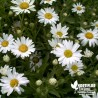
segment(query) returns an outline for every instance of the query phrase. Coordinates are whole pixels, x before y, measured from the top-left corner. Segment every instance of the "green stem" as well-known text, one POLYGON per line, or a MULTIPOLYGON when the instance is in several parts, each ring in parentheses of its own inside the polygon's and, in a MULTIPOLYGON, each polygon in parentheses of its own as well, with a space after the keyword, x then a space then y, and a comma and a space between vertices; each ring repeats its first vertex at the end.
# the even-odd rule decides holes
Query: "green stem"
POLYGON ((21 17, 19 14, 19 17, 21 26, 21 30, 23 33, 23 24, 24 16, 24 12, 21 17))

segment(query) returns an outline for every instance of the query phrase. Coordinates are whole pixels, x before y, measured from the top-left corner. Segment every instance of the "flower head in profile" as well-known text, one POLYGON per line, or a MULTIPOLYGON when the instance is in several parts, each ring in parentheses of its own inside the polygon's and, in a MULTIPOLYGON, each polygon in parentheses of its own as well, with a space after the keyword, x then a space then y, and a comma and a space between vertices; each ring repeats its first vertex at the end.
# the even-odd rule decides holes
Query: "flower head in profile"
POLYGON ((48 24, 55 24, 59 19, 58 13, 57 15, 53 8, 49 7, 50 8, 45 8, 38 11, 38 18, 40 23, 44 23, 45 25, 48 24))
POLYGON ((12 9, 14 13, 15 12, 18 16, 18 14, 25 13, 30 13, 30 11, 35 11, 35 10, 34 6, 35 8, 34 1, 36 0, 13 0, 11 1, 14 5, 15 6, 11 6, 10 9, 12 9))
POLYGON ((7 53, 7 51, 10 51, 14 40, 13 35, 11 33, 10 35, 3 33, 3 35, 4 36, 0 37, 0 52, 5 53, 7 53))
POLYGON ((26 77, 22 77, 25 75, 23 74, 21 74, 17 73, 15 68, 13 68, 12 71, 8 71, 7 74, 7 76, 5 76, 1 77, 0 82, 1 80, 0 87, 1 85, 1 90, 2 94, 8 93, 7 94, 8 97, 13 91, 15 91, 19 94, 22 94, 20 93, 25 91, 23 90, 25 89, 21 88, 21 85, 26 86, 27 83, 29 83, 29 81, 26 77))
POLYGON ((92 56, 94 53, 86 48, 86 50, 84 52, 84 57, 92 57, 92 56))
POLYGON ((30 54, 35 51, 34 45, 35 46, 33 42, 31 42, 33 41, 28 38, 26 38, 23 36, 19 39, 18 37, 16 41, 15 39, 15 42, 14 42, 11 50, 14 55, 16 55, 16 57, 20 57, 24 59, 25 57, 29 57, 30 54))
POLYGON ((80 3, 76 3, 78 4, 73 4, 72 12, 75 12, 80 15, 85 12, 85 7, 80 3))
POLYGON ((60 45, 59 43, 59 47, 56 48, 53 53, 58 57, 59 57, 58 60, 61 65, 62 63, 62 66, 64 66, 68 64, 71 64, 77 61, 77 62, 80 61, 81 57, 82 57, 81 50, 79 50, 77 49, 81 46, 77 43, 74 44, 73 41, 68 40, 70 41, 64 40, 63 41, 60 45))
POLYGON ((6 64, 3 68, 2 65, 0 69, 0 74, 5 75, 7 75, 7 72, 12 70, 12 68, 7 65, 6 64))

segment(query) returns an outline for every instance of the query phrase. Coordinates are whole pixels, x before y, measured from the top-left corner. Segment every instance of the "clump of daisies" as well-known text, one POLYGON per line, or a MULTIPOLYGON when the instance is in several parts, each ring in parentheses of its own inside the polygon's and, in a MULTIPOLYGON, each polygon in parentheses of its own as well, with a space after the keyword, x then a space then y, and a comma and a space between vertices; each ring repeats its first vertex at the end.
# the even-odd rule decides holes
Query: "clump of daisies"
POLYGON ((24 90, 21 86, 26 86, 26 84, 30 82, 29 81, 26 77, 22 77, 25 75, 23 74, 21 74, 17 73, 15 68, 13 68, 11 72, 11 70, 8 70, 6 76, 2 76, 0 80, 2 82, 0 83, 1 89, 1 93, 3 94, 7 93, 7 97, 8 96, 14 91, 15 91, 19 94, 20 94, 25 91, 24 90))
POLYGON ((40 4, 45 3, 43 4, 48 4, 52 5, 53 2, 57 0, 42 0, 40 3, 40 4))
POLYGON ((58 15, 54 10, 54 8, 48 7, 49 8, 45 8, 38 11, 38 18, 40 23, 44 23, 45 25, 48 24, 56 24, 57 21, 59 21, 59 16, 58 15))
POLYGON ((73 4, 72 12, 75 12, 80 15, 85 12, 85 7, 80 3, 75 3, 77 4, 73 4))
POLYGON ((30 13, 30 11, 35 11, 35 7, 34 9, 35 5, 34 4, 35 0, 13 0, 11 1, 14 5, 15 6, 11 6, 10 9, 14 11, 13 12, 17 13, 15 14, 17 15, 23 13, 30 13))
POLYGON ((42 64, 41 53, 36 51, 36 52, 31 54, 30 57, 30 67, 34 72, 36 68, 36 67, 40 67, 42 64))
POLYGON ((23 60, 25 57, 29 57, 30 54, 35 51, 34 45, 35 46, 33 42, 31 42, 33 41, 28 38, 25 38, 23 35, 21 38, 17 38, 17 40, 15 40, 11 49, 12 53, 15 55, 17 56, 15 57, 21 57, 23 60))
POLYGON ((57 56, 55 57, 58 57, 59 64, 63 64, 61 65, 64 66, 68 64, 71 64, 75 62, 79 62, 80 61, 82 56, 81 51, 83 50, 79 50, 77 49, 81 46, 77 43, 74 44, 73 41, 67 40, 62 40, 64 41, 60 44, 59 42, 59 47, 56 48, 53 53, 57 56))

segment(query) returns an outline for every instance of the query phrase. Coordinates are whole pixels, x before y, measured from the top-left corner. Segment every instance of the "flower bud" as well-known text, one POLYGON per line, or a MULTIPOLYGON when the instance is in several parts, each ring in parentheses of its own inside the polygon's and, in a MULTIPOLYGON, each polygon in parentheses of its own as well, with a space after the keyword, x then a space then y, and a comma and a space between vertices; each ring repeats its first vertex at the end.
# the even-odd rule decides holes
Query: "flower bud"
POLYGON ((4 55, 3 57, 3 61, 8 62, 10 61, 10 57, 8 55, 4 55))
POLYGON ((97 14, 93 12, 92 15, 95 16, 97 14))
POLYGON ((96 59, 98 60, 98 55, 96 55, 96 59))
POLYGON ((28 22, 26 20, 25 25, 28 25, 28 22))
POLYGON ((13 12, 11 11, 9 11, 8 15, 11 16, 13 15, 13 12))
POLYGON ((58 81, 54 78, 50 78, 49 81, 50 86, 51 85, 55 85, 57 82, 58 81))
POLYGON ((5 24, 4 23, 4 27, 7 27, 9 25, 5 24))
POLYGON ((41 91, 40 87, 39 89, 38 87, 36 90, 37 93, 40 93, 41 91))
POLYGON ((84 25, 87 25, 87 22, 83 22, 84 25))
POLYGON ((16 29, 17 34, 21 34, 22 32, 19 28, 17 31, 16 29))
POLYGON ((34 28, 34 23, 30 23, 30 25, 29 23, 30 27, 34 28))
POLYGON ((67 13, 63 13, 64 17, 65 16, 69 15, 67 13))
POLYGON ((98 70, 96 70, 95 73, 98 77, 98 70))
POLYGON ((43 83, 42 82, 41 80, 37 80, 36 83, 37 86, 39 86, 43 83))
POLYGON ((53 65, 57 65, 58 64, 58 60, 56 59, 55 58, 52 62, 53 65))

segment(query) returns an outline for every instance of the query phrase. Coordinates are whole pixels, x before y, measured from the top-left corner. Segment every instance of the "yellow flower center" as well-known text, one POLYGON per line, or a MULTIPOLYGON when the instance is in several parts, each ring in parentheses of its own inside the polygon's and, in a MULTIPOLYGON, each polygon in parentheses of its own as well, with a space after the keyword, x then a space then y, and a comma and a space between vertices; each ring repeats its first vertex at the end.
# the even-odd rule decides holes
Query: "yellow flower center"
POLYGON ((51 18, 53 17, 51 13, 46 13, 45 16, 45 18, 49 19, 53 19, 51 18))
POLYGON ((65 50, 64 53, 65 57, 69 58, 72 57, 73 54, 71 50, 65 50))
POLYGON ((91 32, 87 32, 85 35, 86 38, 88 39, 92 39, 93 38, 93 34, 91 32))
POLYGON ((19 46, 19 51, 24 52, 26 52, 28 49, 27 45, 23 44, 19 46))
POLYGON ((79 6, 78 5, 77 10, 81 11, 79 10, 81 10, 83 9, 79 6))
POLYGON ((96 24, 96 27, 98 27, 98 24, 96 24))
POLYGON ((29 6, 30 5, 26 2, 22 2, 20 5, 20 8, 23 9, 27 9, 29 6))
POLYGON ((62 35, 62 32, 57 32, 57 35, 60 37, 62 37, 63 33, 62 35))
POLYGON ((39 58, 37 57, 33 57, 33 59, 32 59, 35 64, 39 62, 39 58))
POLYGON ((5 40, 0 44, 4 47, 7 47, 9 43, 9 42, 5 40))
POLYGON ((57 43, 56 47, 60 47, 57 43))
POLYGON ((72 65, 71 69, 74 71, 77 71, 78 69, 77 65, 72 65))
POLYGON ((18 86, 19 82, 17 79, 13 79, 10 81, 10 85, 12 88, 18 86))

